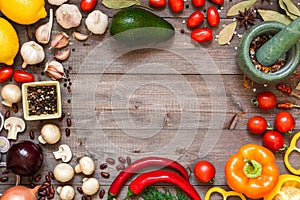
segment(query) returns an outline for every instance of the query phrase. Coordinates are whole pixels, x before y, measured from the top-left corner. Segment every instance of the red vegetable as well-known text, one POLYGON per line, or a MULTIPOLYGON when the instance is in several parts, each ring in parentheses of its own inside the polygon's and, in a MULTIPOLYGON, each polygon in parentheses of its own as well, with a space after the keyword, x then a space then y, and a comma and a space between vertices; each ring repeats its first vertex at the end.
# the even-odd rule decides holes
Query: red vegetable
POLYGON ((193 200, 201 200, 201 198, 193 186, 185 179, 181 176, 174 172, 165 170, 155 170, 157 171, 152 171, 144 173, 140 175, 130 183, 127 197, 140 194, 145 188, 154 184, 163 182, 168 183, 174 184, 175 185, 183 191, 193 200))
POLYGON ((13 186, 4 191, 4 192, 1 197, 1 200, 37 200, 36 195, 40 187, 41 186, 37 186, 31 189, 24 186, 20 186, 21 185, 17 186, 13 186))
POLYGON ((199 7, 204 6, 205 2, 205 0, 192 0, 192 4, 196 7, 199 7))
POLYGON ((162 167, 160 168, 166 167, 170 168, 180 173, 185 180, 189 180, 188 174, 184 167, 177 162, 173 160, 165 158, 157 157, 146 157, 148 158, 143 158, 136 161, 131 164, 126 168, 122 171, 119 174, 115 179, 111 185, 108 192, 108 199, 114 199, 119 193, 122 187, 131 176, 138 171, 146 168, 153 167, 162 167))
POLYGON ((248 121, 247 126, 249 131, 254 134, 260 134, 264 133, 267 128, 267 122, 264 117, 260 116, 255 116, 251 117, 248 121))
POLYGON ((214 165, 208 161, 204 160, 197 162, 194 168, 194 173, 197 179, 201 182, 207 183, 208 182, 213 182, 214 177, 216 172, 214 165))
POLYGON ((257 95, 256 99, 253 99, 252 102, 255 105, 264 110, 268 110, 274 108, 276 105, 277 99, 274 93, 267 91, 263 91, 265 92, 261 92, 257 95))
POLYGON ((17 70, 14 72, 14 76, 13 76, 15 81, 19 83, 24 83, 33 82, 34 80, 34 76, 30 73, 23 70, 17 70))
POLYGON ((224 3, 224 0, 210 0, 214 3, 220 5, 224 3))
POLYGON ((191 37, 194 41, 199 42, 207 42, 213 39, 213 34, 212 29, 208 28, 198 28, 194 30, 191 33, 191 37))
POLYGON ((13 68, 11 67, 2 67, 0 70, 0 82, 3 82, 9 79, 13 74, 13 68))
POLYGON ((183 11, 184 7, 184 0, 168 0, 168 3, 171 10, 176 13, 183 11))
POLYGON ((284 138, 282 134, 276 131, 268 131, 264 134, 263 138, 263 142, 264 146, 268 148, 270 150, 276 152, 274 151, 279 151, 284 145, 284 138))
POLYGON ((277 130, 282 133, 284 133, 289 132, 293 130, 295 126, 295 120, 294 118, 289 112, 285 111, 280 111, 276 116, 274 121, 274 125, 276 129, 277 130))
POLYGON ((159 8, 167 6, 166 5, 166 0, 149 0, 149 4, 150 6, 159 8))
POLYGON ((217 8, 213 6, 210 6, 207 10, 207 20, 209 25, 212 26, 218 26, 220 22, 220 18, 217 8))
POLYGON ((188 18, 187 21, 187 26, 190 28, 194 28, 198 26, 203 22, 204 18, 204 16, 201 11, 198 10, 192 13, 191 14, 188 18))
POLYGON ((97 0, 81 0, 80 5, 81 10, 86 11, 91 11, 95 6, 97 2, 97 0))

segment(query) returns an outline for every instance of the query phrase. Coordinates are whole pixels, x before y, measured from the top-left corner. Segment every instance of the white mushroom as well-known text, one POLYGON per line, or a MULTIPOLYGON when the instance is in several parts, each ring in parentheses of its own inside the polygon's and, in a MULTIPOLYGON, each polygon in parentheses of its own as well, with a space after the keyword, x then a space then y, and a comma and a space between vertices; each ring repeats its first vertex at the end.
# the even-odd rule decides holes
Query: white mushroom
POLYGON ((89 14, 86 19, 85 22, 86 25, 88 30, 92 32, 94 34, 103 34, 106 30, 108 26, 108 16, 99 10, 95 10, 89 14))
POLYGON ((91 175, 95 170, 95 165, 93 160, 89 157, 85 156, 86 157, 82 157, 79 161, 79 164, 75 166, 75 172, 77 173, 81 173, 81 172, 86 175, 91 175))
POLYGON ((24 120, 20 118, 16 117, 10 117, 5 120, 4 127, 8 132, 7 139, 17 140, 17 134, 25 130, 25 125, 26 127, 24 120))
POLYGON ((22 97, 21 96, 21 90, 18 85, 12 84, 8 84, 4 86, 1 91, 1 95, 3 99, 2 104, 9 107, 13 107, 11 106, 13 105, 11 104, 20 102, 22 97))
POLYGON ((68 29, 79 26, 81 22, 82 17, 81 13, 76 5, 72 4, 62 4, 56 11, 56 17, 57 21, 63 28, 68 29))
POLYGON ((60 140, 61 136, 61 132, 58 126, 54 124, 46 124, 42 127, 41 131, 41 135, 38 138, 39 142, 43 144, 47 144, 46 143, 50 144, 54 144, 58 142, 60 140))
POLYGON ((84 178, 83 180, 82 189, 83 193, 87 195, 93 195, 98 192, 98 191, 100 187, 98 180, 95 178, 84 178))
POLYGON ((69 162, 72 158, 72 154, 71 150, 69 146, 65 144, 61 144, 63 145, 60 145, 58 151, 53 152, 55 159, 60 159, 64 162, 69 162))
POLYGON ((63 182, 67 182, 71 180, 72 180, 72 179, 74 175, 74 171, 72 166, 66 163, 61 163, 57 165, 56 166, 53 171, 54 176, 57 181, 63 182))
POLYGON ((73 187, 69 185, 64 185, 66 186, 59 186, 57 189, 57 193, 59 194, 59 198, 62 200, 70 200, 74 199, 75 195, 75 191, 73 187))

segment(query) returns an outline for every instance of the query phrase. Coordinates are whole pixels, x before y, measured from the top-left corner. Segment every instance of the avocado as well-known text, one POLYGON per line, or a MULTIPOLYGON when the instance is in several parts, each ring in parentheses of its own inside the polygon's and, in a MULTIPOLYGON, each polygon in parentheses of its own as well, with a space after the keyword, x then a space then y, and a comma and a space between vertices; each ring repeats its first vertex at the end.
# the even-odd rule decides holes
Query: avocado
POLYGON ((151 12, 141 8, 137 7, 129 7, 131 8, 126 8, 119 11, 113 15, 110 30, 111 34, 116 40, 129 45, 136 45, 147 44, 157 42, 165 41, 171 38, 175 33, 174 27, 167 21, 151 12))

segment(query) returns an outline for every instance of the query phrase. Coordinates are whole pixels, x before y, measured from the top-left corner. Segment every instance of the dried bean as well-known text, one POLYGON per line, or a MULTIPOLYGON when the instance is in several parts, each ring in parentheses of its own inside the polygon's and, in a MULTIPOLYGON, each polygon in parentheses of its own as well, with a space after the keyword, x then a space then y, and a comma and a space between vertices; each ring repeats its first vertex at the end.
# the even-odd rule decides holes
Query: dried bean
POLYGON ((29 176, 29 180, 28 178, 29 182, 33 182, 34 178, 34 176, 29 176))
POLYGON ((82 194, 83 194, 83 192, 82 187, 77 186, 79 187, 76 188, 79 193, 82 194))
POLYGON ((9 174, 9 170, 7 169, 6 169, 2 171, 2 174, 9 174))
POLYGON ((116 169, 119 171, 125 169, 125 165, 124 164, 120 164, 116 166, 116 169))
POLYGON ((35 184, 31 182, 30 184, 30 188, 34 188, 36 185, 35 184))
POLYGON ((65 113, 62 113, 60 118, 57 120, 62 121, 65 117, 65 113))
POLYGON ((104 189, 100 189, 99 196, 100 199, 104 199, 103 198, 105 194, 105 190, 104 189))
POLYGON ((5 120, 6 119, 10 117, 10 111, 6 111, 4 115, 5 120))
POLYGON ((46 195, 45 191, 38 191, 38 195, 43 197, 47 196, 46 195))
POLYGON ((51 185, 49 182, 45 181, 45 183, 44 181, 42 185, 48 187, 51 185))
POLYGON ((125 164, 126 162, 126 161, 123 157, 119 157, 118 160, 120 163, 125 164))
POLYGON ((48 172, 49 177, 53 180, 55 180, 54 173, 51 171, 48 172))
POLYGON ((51 183, 51 179, 49 175, 46 175, 45 178, 46 182, 51 183))
POLYGON ((127 155, 126 160, 126 161, 129 166, 132 162, 130 157, 128 156, 127 155))
POLYGON ((54 198, 54 194, 49 194, 47 197, 47 199, 53 199, 54 198))
POLYGON ((16 113, 18 112, 18 105, 15 103, 13 103, 12 106, 13 111, 16 113))
POLYGON ((55 194, 55 190, 53 185, 51 185, 50 188, 50 192, 51 194, 55 194))
POLYGON ((38 200, 46 200, 46 197, 42 196, 41 198, 40 196, 38 200))
POLYGON ((101 164, 99 168, 102 170, 107 168, 107 163, 102 163, 104 164, 101 164))
POLYGON ((34 140, 35 136, 33 130, 30 130, 29 133, 30 139, 33 140, 34 140))
POLYGON ((35 182, 39 182, 41 180, 42 176, 41 175, 37 175, 34 179, 35 182))
POLYGON ((113 165, 115 164, 115 160, 112 158, 107 158, 106 161, 108 164, 113 165))
POLYGON ((100 174, 103 178, 108 179, 110 176, 110 174, 106 172, 101 172, 100 174))
POLYGON ((70 127, 71 127, 72 123, 72 122, 71 118, 67 118, 67 126, 70 127))
POLYGON ((70 135, 70 130, 71 129, 67 128, 65 130, 66 137, 69 137, 70 135))
POLYGON ((10 179, 9 178, 8 176, 4 176, 0 178, 0 182, 6 182, 10 179))
POLYGON ((92 197, 89 195, 87 195, 86 198, 86 200, 92 200, 92 197))

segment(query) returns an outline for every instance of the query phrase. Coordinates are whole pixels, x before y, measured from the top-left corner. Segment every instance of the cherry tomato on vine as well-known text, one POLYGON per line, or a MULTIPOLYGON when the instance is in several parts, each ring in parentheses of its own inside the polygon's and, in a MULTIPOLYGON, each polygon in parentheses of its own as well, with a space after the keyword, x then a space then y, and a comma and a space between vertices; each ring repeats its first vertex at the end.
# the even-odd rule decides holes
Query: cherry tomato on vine
POLYGON ((207 42, 213 39, 213 34, 212 29, 208 28, 198 28, 194 30, 191 33, 191 38, 196 42, 207 42))
POLYGON ((200 25, 204 20, 204 16, 202 12, 198 10, 196 11, 195 11, 192 13, 190 15, 187 20, 187 26, 190 28, 194 28, 200 25))
POLYGON ((3 82, 9 79, 13 74, 13 68, 11 67, 2 67, 0 70, 0 82, 3 82))
POLYGON ((255 116, 251 117, 248 121, 247 126, 249 131, 254 134, 261 134, 265 132, 267 128, 267 122, 264 117, 260 116, 255 116))
POLYGON ((210 0, 214 3, 220 5, 224 3, 224 0, 210 0))
POLYGON ((176 13, 181 12, 184 8, 184 0, 168 0, 168 3, 171 10, 176 13))
POLYGON ((24 83, 33 82, 34 80, 34 76, 30 73, 23 70, 17 70, 15 71, 13 76, 15 81, 19 83, 24 83))
POLYGON ((295 126, 295 120, 294 118, 289 112, 285 111, 280 111, 276 116, 274 121, 274 125, 275 129, 279 131, 280 132, 285 133, 293 130, 295 126))
POLYGON ((97 0, 81 0, 80 5, 81 10, 86 11, 88 11, 92 10, 95 6, 97 2, 97 0))
POLYGON ((263 138, 263 142, 264 146, 268 148, 269 150, 274 151, 274 152, 279 150, 284 147, 284 138, 282 134, 276 131, 268 131, 264 134, 263 138))
POLYGON ((220 22, 220 18, 217 8, 213 6, 209 6, 211 7, 208 7, 207 12, 207 20, 209 25, 212 26, 218 26, 220 22))
POLYGON ((196 7, 199 7, 204 6, 205 2, 205 0, 192 0, 192 4, 196 7))
POLYGON ((214 181, 213 180, 215 176, 216 171, 214 165, 208 161, 204 160, 200 160, 202 161, 197 162, 195 166, 194 167, 194 173, 196 177, 200 182, 204 182, 206 183, 212 181, 214 181))
POLYGON ((257 99, 253 99, 252 102, 254 104, 260 108, 264 110, 268 110, 274 108, 276 105, 277 99, 274 93, 273 93, 269 91, 266 91, 259 93, 256 98, 257 99))
POLYGON ((149 4, 150 6, 159 8, 167 6, 166 5, 166 0, 149 0, 149 4))

